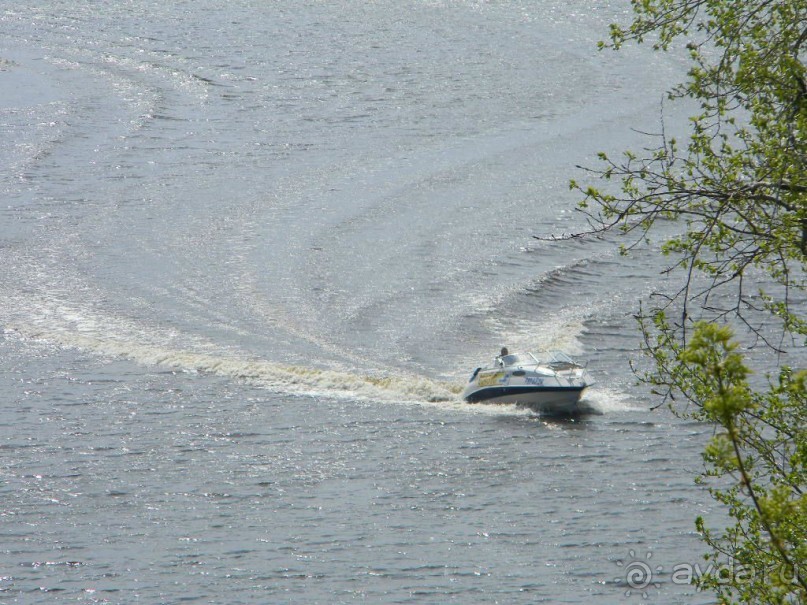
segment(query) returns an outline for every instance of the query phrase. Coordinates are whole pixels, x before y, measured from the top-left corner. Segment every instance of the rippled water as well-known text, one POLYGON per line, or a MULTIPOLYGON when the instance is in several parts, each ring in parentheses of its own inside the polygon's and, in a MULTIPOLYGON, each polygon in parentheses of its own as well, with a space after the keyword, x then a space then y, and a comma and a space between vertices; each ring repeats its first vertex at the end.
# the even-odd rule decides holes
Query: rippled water
POLYGON ((630 313, 661 279, 652 257, 619 258, 611 240, 543 242, 531 237, 581 228, 567 180, 600 149, 615 150, 642 140, 629 128, 652 129, 657 123, 661 93, 680 68, 673 58, 632 51, 598 54, 595 43, 628 8, 620 2, 217 2, 171 3, 136 0, 120 3, 42 1, 5 8, 0 18, 0 391, 4 400, 0 417, 0 602, 222 603, 553 603, 709 600, 670 580, 672 565, 700 560, 694 516, 714 513, 709 497, 692 482, 708 430, 655 411, 626 368, 639 343, 630 313), (517 408, 463 404, 457 395, 468 374, 505 344, 515 351, 561 348, 586 360, 599 383, 586 396, 592 414, 568 421, 540 418, 517 408), (634 562, 652 563, 653 581, 639 591, 624 582, 634 562))

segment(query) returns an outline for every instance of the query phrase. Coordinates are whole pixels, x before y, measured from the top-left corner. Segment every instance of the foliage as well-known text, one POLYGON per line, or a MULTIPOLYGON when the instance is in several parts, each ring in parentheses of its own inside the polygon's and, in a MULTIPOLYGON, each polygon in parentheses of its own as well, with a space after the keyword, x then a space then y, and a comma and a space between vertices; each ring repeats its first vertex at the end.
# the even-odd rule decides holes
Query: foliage
POLYGON ((778 351, 786 341, 803 348, 807 325, 804 315, 804 274, 807 252, 807 0, 632 0, 633 22, 627 27, 612 25, 609 46, 616 49, 629 42, 651 42, 654 50, 684 52, 691 64, 686 80, 668 93, 671 100, 687 98, 698 105, 687 141, 679 142, 661 130, 650 147, 639 153, 628 151, 617 161, 602 153, 600 166, 588 173, 619 183, 619 194, 571 182, 584 197, 580 204, 595 234, 616 229, 631 237, 623 247, 624 254, 659 232, 662 236, 661 252, 670 259, 668 272, 682 271, 682 286, 675 292, 658 293, 653 307, 639 310, 638 318, 653 369, 642 377, 682 415, 715 424, 716 433, 704 452, 706 470, 699 480, 709 485, 712 496, 725 507, 734 524, 717 534, 698 518, 696 527, 712 550, 707 558, 744 570, 727 578, 715 573, 700 579, 700 586, 714 590, 722 602, 763 603, 807 602, 807 392, 807 374, 777 363, 779 375, 766 384, 751 386, 751 371, 728 323, 778 351), (748 287, 754 282, 767 284, 765 289, 748 287))
MULTIPOLYGON (((656 316, 656 342, 646 347, 656 362, 655 373, 646 378, 652 384, 676 391, 687 401, 695 404, 691 411, 678 413, 718 427, 703 454, 708 468, 699 480, 704 483, 718 482, 708 490, 727 510, 736 523, 719 534, 708 529, 703 518, 696 519, 696 527, 712 550, 707 556, 716 572, 699 578, 699 588, 715 590, 722 603, 774 603, 807 602, 807 495, 803 492, 807 483, 807 370, 795 373, 790 368, 782 368, 777 382, 763 392, 755 392, 747 382, 749 372, 730 328, 707 322, 696 322, 687 346, 669 338, 674 332, 662 316, 656 316)), ((651 334, 645 325, 645 335, 651 334)))

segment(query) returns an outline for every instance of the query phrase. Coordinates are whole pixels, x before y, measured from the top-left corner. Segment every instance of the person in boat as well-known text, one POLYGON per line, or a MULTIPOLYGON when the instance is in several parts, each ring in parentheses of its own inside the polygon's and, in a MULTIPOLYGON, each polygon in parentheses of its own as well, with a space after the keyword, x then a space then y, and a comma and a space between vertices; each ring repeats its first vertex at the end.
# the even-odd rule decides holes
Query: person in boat
POLYGON ((503 358, 509 354, 508 348, 506 347, 502 347, 499 355, 495 358, 495 363, 500 366, 504 366, 504 363, 503 358))

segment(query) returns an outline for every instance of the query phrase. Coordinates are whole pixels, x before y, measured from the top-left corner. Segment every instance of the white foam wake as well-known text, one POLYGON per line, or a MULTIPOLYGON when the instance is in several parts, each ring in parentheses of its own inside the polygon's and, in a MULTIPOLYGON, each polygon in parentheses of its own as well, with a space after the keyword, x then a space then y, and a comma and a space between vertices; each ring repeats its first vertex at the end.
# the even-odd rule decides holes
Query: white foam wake
POLYGON ((572 356, 578 356, 583 354, 585 350, 580 340, 585 328, 585 321, 588 316, 587 309, 567 308, 558 311, 550 318, 536 320, 520 319, 517 324, 494 317, 488 320, 492 332, 503 334, 502 341, 513 351, 531 351, 541 353, 557 350, 561 350, 572 356))
POLYGON ((605 387, 595 384, 585 390, 583 399, 581 403, 601 413, 640 411, 647 411, 648 407, 637 402, 630 394, 613 388, 605 387))
POLYGON ((213 344, 179 334, 169 329, 147 330, 123 319, 83 313, 62 303, 40 308, 38 313, 28 316, 25 320, 6 323, 5 332, 27 340, 40 341, 67 348, 79 349, 105 357, 122 358, 144 365, 160 366, 181 371, 207 373, 247 381, 275 391, 294 394, 394 401, 437 402, 457 400, 461 387, 415 375, 343 371, 279 363, 252 357, 237 351, 219 349, 213 344), (154 342, 156 332, 161 342, 154 342))

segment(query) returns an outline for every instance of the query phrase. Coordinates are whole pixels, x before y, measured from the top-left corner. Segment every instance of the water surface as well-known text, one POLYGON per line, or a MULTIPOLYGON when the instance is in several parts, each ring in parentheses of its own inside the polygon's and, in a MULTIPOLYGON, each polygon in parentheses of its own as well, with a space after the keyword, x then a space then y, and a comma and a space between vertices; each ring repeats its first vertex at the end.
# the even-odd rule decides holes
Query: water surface
POLYGON ((630 128, 651 129, 658 123, 660 93, 681 69, 674 58, 635 52, 597 54, 596 43, 628 8, 619 2, 290 2, 98 3, 45 1, 7 8, 0 19, 0 272, 1 505, 0 596, 3 602, 218 603, 574 603, 645 598, 625 585, 626 568, 634 558, 662 568, 645 591, 657 603, 709 601, 663 573, 678 562, 696 561, 703 549, 694 532, 694 516, 714 513, 708 496, 692 482, 709 429, 675 419, 636 387, 627 366, 639 346, 630 312, 663 279, 653 255, 619 258, 610 240, 537 241, 532 235, 568 233, 583 226, 567 181, 600 150, 616 150, 642 141, 630 128), (505 344, 513 350, 563 349, 586 360, 599 382, 585 397, 594 414, 567 421, 539 418, 519 408, 464 405, 456 396, 470 372, 505 344))

